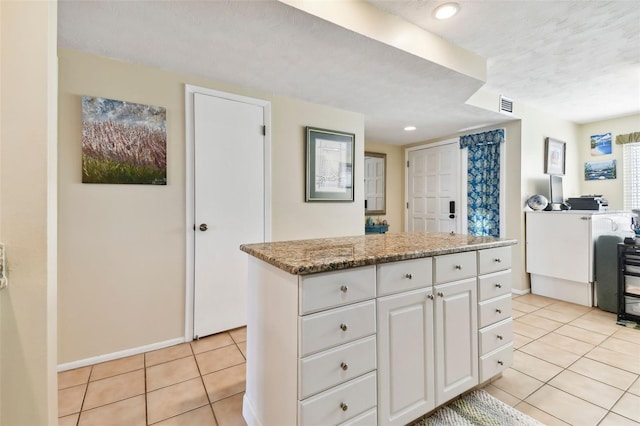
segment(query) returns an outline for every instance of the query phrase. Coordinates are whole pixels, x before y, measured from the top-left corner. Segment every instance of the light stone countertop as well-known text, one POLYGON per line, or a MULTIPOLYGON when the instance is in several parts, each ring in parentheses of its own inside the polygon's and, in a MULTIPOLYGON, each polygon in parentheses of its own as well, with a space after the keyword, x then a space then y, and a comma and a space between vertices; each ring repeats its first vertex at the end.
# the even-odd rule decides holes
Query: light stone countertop
POLYGON ((394 233, 289 241, 240 245, 240 250, 292 274, 302 275, 412 259, 512 245, 517 244, 516 240, 443 233, 417 232, 413 233, 394 233))

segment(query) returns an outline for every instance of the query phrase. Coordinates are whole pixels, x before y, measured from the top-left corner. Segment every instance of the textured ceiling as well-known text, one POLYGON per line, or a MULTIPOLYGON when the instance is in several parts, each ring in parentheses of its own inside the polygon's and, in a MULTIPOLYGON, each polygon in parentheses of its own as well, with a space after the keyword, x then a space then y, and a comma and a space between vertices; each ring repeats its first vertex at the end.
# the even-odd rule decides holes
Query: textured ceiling
POLYGON ((368 2, 486 58, 488 67, 487 89, 537 107, 569 120, 581 123, 640 112, 640 0, 607 1, 574 1, 456 0, 462 7, 460 13, 449 21, 439 21, 431 17, 432 10, 443 0, 394 1, 381 0, 368 2))
MULTIPOLYGON (((364 113, 366 139, 397 144, 405 144, 442 136, 464 129, 506 121, 509 117, 463 104, 465 100, 482 86, 482 82, 352 32, 275 1, 176 1, 132 2, 94 1, 59 1, 59 46, 211 79, 364 113), (419 127, 410 133, 400 130, 409 123, 419 127)), ((588 121, 640 111, 640 59, 639 4, 636 0, 612 2, 623 7, 621 12, 609 2, 459 1, 463 6, 462 13, 448 23, 437 22, 429 16, 435 2, 429 1, 374 2, 379 6, 486 58, 489 64, 487 88, 579 122, 588 121)))

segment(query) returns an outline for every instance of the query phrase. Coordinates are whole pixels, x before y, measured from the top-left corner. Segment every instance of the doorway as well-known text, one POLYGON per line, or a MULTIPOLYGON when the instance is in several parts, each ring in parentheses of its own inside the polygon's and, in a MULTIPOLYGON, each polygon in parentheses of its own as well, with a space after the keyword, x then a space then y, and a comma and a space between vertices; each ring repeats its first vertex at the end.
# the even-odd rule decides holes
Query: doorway
POLYGON ((460 209, 461 188, 460 181, 460 151, 457 139, 425 146, 406 149, 407 167, 407 180, 406 232, 452 232, 459 233, 461 228, 460 209))
POLYGON ((189 340, 246 325, 247 255, 239 250, 239 244, 264 242, 270 240, 270 136, 269 132, 270 102, 191 86, 186 86, 187 160, 187 202, 186 208, 187 242, 186 247, 187 267, 185 339, 189 340))

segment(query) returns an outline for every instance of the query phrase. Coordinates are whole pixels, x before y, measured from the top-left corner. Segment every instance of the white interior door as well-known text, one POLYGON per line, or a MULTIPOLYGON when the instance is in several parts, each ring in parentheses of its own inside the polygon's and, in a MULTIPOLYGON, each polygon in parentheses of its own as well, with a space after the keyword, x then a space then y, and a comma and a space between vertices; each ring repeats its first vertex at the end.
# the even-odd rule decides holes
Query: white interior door
POLYGON ((385 171, 384 169, 385 159, 378 157, 365 157, 365 190, 366 210, 385 210, 385 201, 384 197, 385 181, 385 171))
POLYGON ((418 231, 441 232, 459 232, 460 190, 460 150, 456 141, 446 144, 409 151, 408 158, 408 202, 407 227, 409 232, 418 231), (453 213, 451 213, 451 202, 453 202, 453 213))
POLYGON ((239 250, 240 244, 265 241, 264 128, 264 106, 202 94, 194 93, 194 118, 194 282, 193 333, 195 338, 246 325, 247 275, 247 255, 239 250))

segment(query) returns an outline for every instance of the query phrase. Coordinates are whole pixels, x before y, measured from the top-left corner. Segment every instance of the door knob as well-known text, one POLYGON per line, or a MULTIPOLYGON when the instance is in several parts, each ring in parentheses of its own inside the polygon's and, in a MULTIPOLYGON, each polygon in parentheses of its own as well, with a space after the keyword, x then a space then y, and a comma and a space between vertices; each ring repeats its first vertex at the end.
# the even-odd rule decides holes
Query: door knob
POLYGON ((208 227, 207 224, 204 223, 200 225, 199 228, 202 231, 207 231, 208 227))

